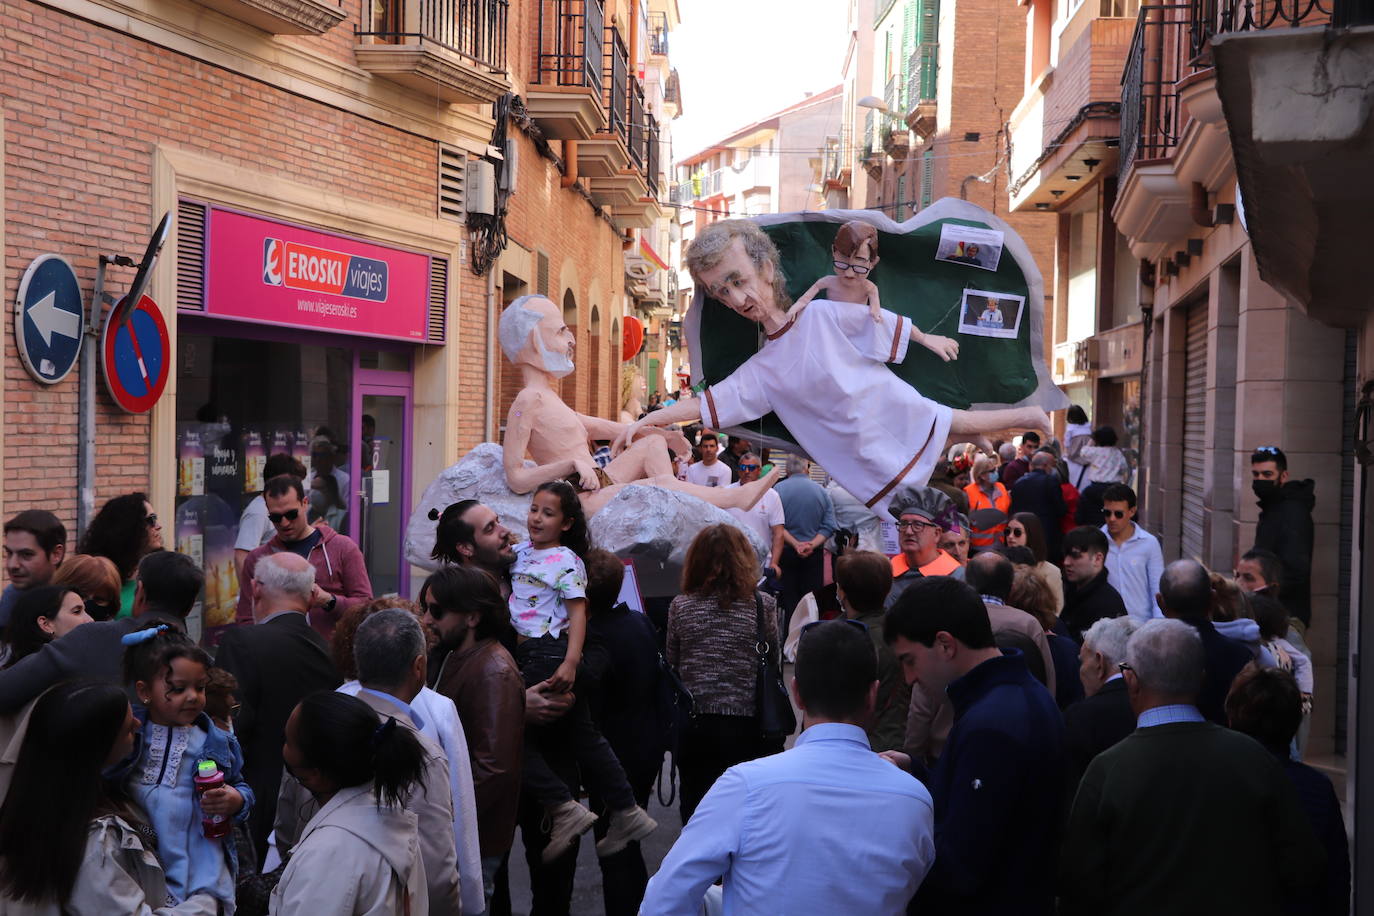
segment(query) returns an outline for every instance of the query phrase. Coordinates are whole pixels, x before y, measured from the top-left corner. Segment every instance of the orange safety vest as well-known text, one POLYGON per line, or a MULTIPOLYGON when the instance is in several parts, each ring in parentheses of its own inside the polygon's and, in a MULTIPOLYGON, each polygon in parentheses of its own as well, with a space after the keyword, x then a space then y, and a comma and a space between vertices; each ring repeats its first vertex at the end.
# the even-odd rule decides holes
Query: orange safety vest
MULTIPOLYGON (((935 559, 918 568, 922 575, 929 576, 949 575, 961 567, 958 561, 945 551, 940 550, 935 559)), ((893 577, 896 578, 909 570, 909 564, 904 554, 899 553, 892 558, 893 577)))
MULTIPOLYGON (((970 517, 977 511, 988 509, 996 509, 1009 516, 1011 501, 1010 494, 1001 482, 995 483, 996 496, 990 499, 975 482, 963 487, 969 498, 969 511, 970 517)), ((970 533, 970 551, 980 550, 998 546, 1003 544, 1006 522, 988 529, 973 529, 970 533)))

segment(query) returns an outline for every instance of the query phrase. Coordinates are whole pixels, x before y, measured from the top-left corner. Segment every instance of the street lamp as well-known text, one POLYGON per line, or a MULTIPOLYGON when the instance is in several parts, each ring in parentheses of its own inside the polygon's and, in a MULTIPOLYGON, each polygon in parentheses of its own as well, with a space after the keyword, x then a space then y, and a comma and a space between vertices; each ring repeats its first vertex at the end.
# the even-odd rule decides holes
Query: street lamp
POLYGON ((875 96, 870 95, 859 99, 856 103, 857 106, 873 109, 882 113, 890 113, 885 101, 875 96))

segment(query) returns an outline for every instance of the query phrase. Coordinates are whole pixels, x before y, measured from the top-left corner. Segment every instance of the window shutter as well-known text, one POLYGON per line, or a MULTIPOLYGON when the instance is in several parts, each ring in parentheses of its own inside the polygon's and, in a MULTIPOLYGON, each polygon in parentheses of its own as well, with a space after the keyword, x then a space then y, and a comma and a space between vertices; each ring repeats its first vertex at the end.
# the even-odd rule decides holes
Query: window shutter
POLYGON ((446 258, 430 257, 430 268, 427 325, 427 340, 432 343, 443 343, 446 338, 449 262, 446 258))
POLYGON ((179 200, 176 225, 177 231, 177 309, 182 310, 205 311, 205 254, 207 206, 194 201, 179 200))
POLYGON ((536 287, 538 295, 546 297, 549 295, 549 279, 550 265, 548 255, 542 252, 537 252, 537 285, 536 287))

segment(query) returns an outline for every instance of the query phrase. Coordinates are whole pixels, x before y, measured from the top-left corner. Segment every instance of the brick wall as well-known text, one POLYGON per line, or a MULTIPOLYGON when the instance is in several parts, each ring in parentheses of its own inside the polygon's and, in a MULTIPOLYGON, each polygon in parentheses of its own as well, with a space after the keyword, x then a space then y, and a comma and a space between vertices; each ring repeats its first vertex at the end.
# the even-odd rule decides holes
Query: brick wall
MULTIPOLYGON (((618 388, 619 342, 610 340, 610 324, 620 315, 624 288, 622 240, 616 229, 598 216, 592 205, 574 189, 561 187, 561 172, 553 162, 541 156, 530 139, 513 127, 511 133, 519 145, 517 191, 510 201, 506 228, 512 241, 533 252, 531 261, 536 264, 541 253, 549 257, 549 296, 561 309, 570 291, 577 307, 575 373, 561 383, 561 392, 576 411, 613 418, 618 412, 618 388), (598 309, 602 329, 597 342, 591 339, 591 307, 598 309), (593 398, 593 370, 595 366, 598 385, 593 398), (569 285, 561 280, 575 277, 569 285)), ((504 425, 511 404, 521 387, 519 373, 500 356, 498 422, 504 425)), ((538 276, 521 277, 529 286, 522 292, 537 293, 538 276)))
MULTIPOLYGON (((942 17, 953 16, 954 43, 941 49, 940 67, 953 69, 948 75, 950 93, 939 98, 938 129, 924 144, 914 144, 906 162, 908 197, 919 199, 923 153, 928 149, 934 151, 932 200, 948 197, 968 199, 1009 223, 1026 242, 1045 280, 1045 314, 1051 314, 1055 225, 1054 214, 1009 213, 1005 125, 1024 92, 1025 15, 1022 8, 995 0, 956 0, 942 9, 942 17), (977 141, 964 140, 969 133, 978 133, 977 141)), ((940 33, 943 44, 948 33, 947 28, 940 33)))
MULTIPOLYGON (((437 149, 433 141, 353 116, 33 3, 17 0, 0 5, 0 104, 5 120, 5 302, 13 302, 24 267, 37 255, 52 251, 69 257, 89 298, 99 252, 140 255, 152 225, 151 172, 154 147, 163 144, 221 157, 228 163, 426 215, 435 213, 437 149)), ((37 384, 25 371, 13 347, 13 309, 4 309, 5 512, 27 507, 48 507, 75 530, 78 373, 52 388, 37 384)), ((97 504, 118 493, 148 488, 149 418, 122 414, 97 382, 97 504)), ((481 385, 463 389, 476 406, 464 422, 480 424, 481 385)), ((113 268, 107 286, 117 293, 128 284, 131 272, 113 268)), ((327 41, 351 41, 351 21, 337 28, 327 41)), ((478 311, 473 334, 463 333, 467 345, 486 331, 478 311)), ((473 287, 468 273, 453 272, 466 289, 473 287)))

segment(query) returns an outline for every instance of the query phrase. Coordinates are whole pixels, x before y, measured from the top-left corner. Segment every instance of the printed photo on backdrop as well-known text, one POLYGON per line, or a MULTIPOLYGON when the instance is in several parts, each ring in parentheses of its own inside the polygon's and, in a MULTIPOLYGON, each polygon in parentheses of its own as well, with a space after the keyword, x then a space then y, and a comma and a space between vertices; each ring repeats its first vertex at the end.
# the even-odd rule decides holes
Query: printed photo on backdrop
POLYGON ((965 289, 960 314, 959 333, 969 335, 1013 339, 1017 337, 1022 316, 1025 310, 1025 298, 1017 295, 972 289, 965 289))
POLYGON ((947 223, 941 226, 941 236, 935 259, 994 271, 998 268, 1004 242, 1004 234, 1000 231, 947 223))

